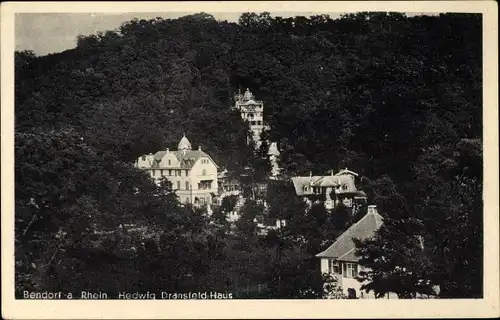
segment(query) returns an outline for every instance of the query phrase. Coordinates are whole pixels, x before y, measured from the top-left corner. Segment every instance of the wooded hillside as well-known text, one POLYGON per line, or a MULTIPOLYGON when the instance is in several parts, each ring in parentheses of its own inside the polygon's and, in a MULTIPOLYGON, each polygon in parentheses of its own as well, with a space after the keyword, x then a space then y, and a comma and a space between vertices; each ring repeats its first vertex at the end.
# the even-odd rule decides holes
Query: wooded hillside
MULTIPOLYGON (((286 18, 272 17, 268 14, 244 13, 237 24, 216 20, 208 14, 200 13, 176 19, 133 20, 125 23, 117 30, 79 37, 76 49, 36 58, 31 52, 15 52, 16 179, 17 229, 24 239, 53 241, 52 233, 30 235, 28 203, 35 201, 38 208, 47 206, 45 219, 54 225, 68 223, 47 213, 94 210, 118 215, 132 212, 136 196, 162 216, 162 205, 156 204, 158 191, 149 185, 140 196, 119 181, 135 170, 128 165, 140 155, 176 146, 184 131, 194 146, 200 145, 220 166, 237 172, 253 161, 252 148, 245 143, 248 127, 234 111, 230 111, 233 93, 248 87, 265 106, 265 118, 272 128, 268 134, 271 141, 277 141, 281 150, 281 163, 286 175, 321 173, 346 167, 366 177, 364 189, 390 218, 412 217, 425 220, 422 229, 436 249, 428 255, 434 264, 430 272, 437 282, 444 273, 449 296, 480 296, 483 287, 475 280, 482 268, 482 16, 471 14, 450 14, 410 17, 396 13, 358 13, 332 19, 326 15, 286 18), (76 166, 94 167, 88 176, 79 171, 66 177, 59 172, 76 166), (107 203, 112 196, 119 196, 122 212, 107 203), (467 291, 461 291, 459 281, 467 278, 467 291), (457 262, 452 265, 444 260, 445 253, 457 262), (94 194, 96 184, 106 192, 94 194), (474 258, 464 265, 463 256, 474 258), (69 189, 61 194, 52 188, 69 189), (82 188, 76 181, 86 181, 82 188)), ((191 254, 213 250, 204 238, 195 240, 204 245, 184 249, 191 254)), ((150 183, 138 173, 131 173, 138 185, 150 183)), ((174 232, 192 228, 176 220, 174 232)), ((140 221, 152 212, 142 208, 140 221)), ((393 236, 389 231, 381 242, 393 236)), ((51 252, 45 262, 52 264, 51 252)))

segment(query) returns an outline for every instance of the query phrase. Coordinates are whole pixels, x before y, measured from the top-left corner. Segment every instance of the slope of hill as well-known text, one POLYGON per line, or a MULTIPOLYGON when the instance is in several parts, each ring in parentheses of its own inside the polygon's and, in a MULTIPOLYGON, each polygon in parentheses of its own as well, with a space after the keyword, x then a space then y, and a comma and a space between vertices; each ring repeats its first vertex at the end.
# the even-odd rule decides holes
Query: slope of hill
MULTIPOLYGON (((184 131, 195 146, 200 144, 221 166, 237 172, 255 160, 251 147, 245 144, 248 128, 238 114, 230 111, 232 93, 239 88, 250 88, 266 105, 265 118, 273 129, 269 134, 270 140, 280 142, 281 164, 287 174, 318 173, 346 166, 376 180, 367 184, 370 195, 390 215, 419 216, 429 208, 428 199, 433 199, 445 208, 448 202, 458 207, 456 200, 440 198, 439 187, 466 198, 469 194, 453 183, 457 177, 469 176, 475 186, 481 185, 482 93, 481 16, 472 14, 447 14, 409 18, 398 13, 358 13, 334 20, 324 15, 309 17, 273 18, 268 14, 244 13, 237 24, 217 21, 212 16, 202 13, 171 20, 134 20, 125 23, 117 30, 79 38, 75 49, 43 57, 35 57, 28 52, 16 52, 16 89, 15 94, 17 146, 20 150, 40 139, 49 154, 65 146, 83 148, 74 140, 77 135, 102 163, 100 170, 123 178, 125 173, 118 164, 112 172, 113 163, 130 162, 140 155, 169 147, 173 149, 184 131), (59 134, 72 130, 71 143, 59 134), (393 202, 404 203, 404 209, 393 202)), ((446 240, 449 244, 466 232, 479 236, 481 205, 472 210, 471 226, 465 225, 446 240)), ((428 225, 447 225, 446 217, 455 218, 453 210, 443 209, 442 214, 429 216, 428 225)), ((101 204, 103 196, 76 189, 101 204)), ((28 156, 26 165, 37 166, 40 159, 28 156)), ((454 248, 453 255, 462 256, 465 246, 454 248)), ((154 198, 152 191, 143 197, 146 203, 154 198)), ((442 235, 432 234, 434 241, 441 243, 442 235)), ((49 175, 43 176, 47 185, 53 185, 49 175)), ((64 200, 53 201, 53 206, 63 206, 64 200)), ((24 206, 32 196, 26 194, 24 201, 24 206)))

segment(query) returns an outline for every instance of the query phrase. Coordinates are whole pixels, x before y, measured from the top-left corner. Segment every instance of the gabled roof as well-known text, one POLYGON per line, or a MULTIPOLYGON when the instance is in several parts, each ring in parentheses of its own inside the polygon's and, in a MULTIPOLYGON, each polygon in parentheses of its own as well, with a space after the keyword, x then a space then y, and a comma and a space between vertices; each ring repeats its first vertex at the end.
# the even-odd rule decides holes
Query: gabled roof
POLYGON ((323 176, 318 179, 314 180, 311 182, 311 186, 316 187, 335 187, 340 185, 341 183, 340 179, 337 178, 339 177, 329 176, 323 176))
POLYGON ((158 151, 154 156, 155 161, 152 166, 152 168, 159 168, 159 163, 164 156, 168 153, 170 153, 176 156, 180 163, 180 168, 185 169, 191 169, 198 159, 202 157, 206 157, 210 159, 217 166, 215 162, 211 157, 204 152, 200 150, 187 150, 183 151, 177 150, 179 151, 158 151))
POLYGON ((332 245, 322 252, 316 255, 315 257, 335 259, 341 261, 355 262, 359 260, 359 258, 355 256, 355 245, 352 239, 355 238, 362 240, 370 238, 374 235, 376 230, 378 230, 383 223, 383 218, 376 211, 368 213, 356 223, 354 224, 338 237, 332 245))
POLYGON ((304 177, 298 176, 300 177, 292 177, 292 182, 294 186, 296 194, 299 196, 310 194, 312 194, 312 191, 306 192, 304 190, 304 186, 309 186, 311 182, 311 181, 315 181, 312 179, 317 179, 320 177, 316 176, 308 177, 304 177))
POLYGON ((305 177, 301 176, 292 178, 292 182, 294 186, 296 194, 299 196, 302 196, 312 194, 312 190, 305 191, 304 188, 305 186, 316 187, 332 187, 345 186, 345 189, 341 188, 339 193, 357 193, 358 191, 355 185, 353 180, 349 176, 343 175, 329 175, 327 176, 313 176, 305 177))
POLYGON ((345 168, 345 169, 340 170, 336 175, 337 176, 349 174, 350 175, 358 176, 358 174, 345 168))

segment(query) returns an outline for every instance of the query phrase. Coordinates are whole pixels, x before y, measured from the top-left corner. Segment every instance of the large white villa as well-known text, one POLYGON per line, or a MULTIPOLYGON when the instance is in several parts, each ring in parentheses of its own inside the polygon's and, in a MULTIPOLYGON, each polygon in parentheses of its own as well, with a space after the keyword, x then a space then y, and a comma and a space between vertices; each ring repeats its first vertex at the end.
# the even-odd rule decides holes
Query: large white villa
POLYGON ((201 146, 196 150, 192 150, 191 144, 184 134, 178 146, 178 150, 172 151, 168 149, 151 154, 142 156, 135 163, 136 167, 149 172, 152 178, 158 182, 163 176, 171 183, 174 190, 182 203, 190 203, 198 207, 212 204, 214 198, 218 192, 217 172, 218 166, 210 156, 201 150, 201 146))

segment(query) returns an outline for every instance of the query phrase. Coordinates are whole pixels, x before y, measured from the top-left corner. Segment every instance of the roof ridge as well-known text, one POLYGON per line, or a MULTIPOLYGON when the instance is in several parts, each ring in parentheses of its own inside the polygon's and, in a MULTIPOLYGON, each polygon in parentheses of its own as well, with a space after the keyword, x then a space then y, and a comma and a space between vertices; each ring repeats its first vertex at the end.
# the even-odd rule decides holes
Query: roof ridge
POLYGON ((341 256, 335 259, 340 260, 347 255, 352 252, 356 250, 356 247, 352 248, 352 249, 345 253, 341 256))
MULTIPOLYGON (((355 223, 352 225, 347 229, 327 248, 315 256, 318 257, 325 252, 335 245, 338 242, 342 239, 344 238, 347 233, 358 225, 369 216, 375 214, 372 212, 368 212, 368 213, 355 223)), ((376 216, 374 216, 375 218, 376 220, 376 216)))

